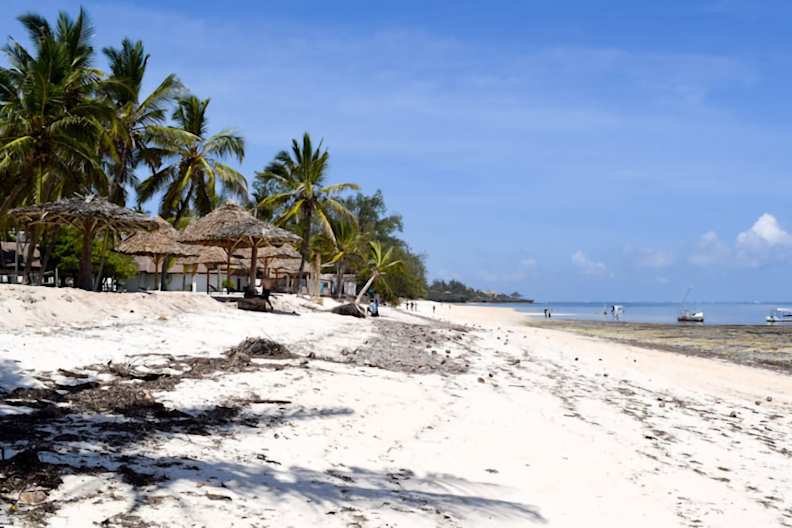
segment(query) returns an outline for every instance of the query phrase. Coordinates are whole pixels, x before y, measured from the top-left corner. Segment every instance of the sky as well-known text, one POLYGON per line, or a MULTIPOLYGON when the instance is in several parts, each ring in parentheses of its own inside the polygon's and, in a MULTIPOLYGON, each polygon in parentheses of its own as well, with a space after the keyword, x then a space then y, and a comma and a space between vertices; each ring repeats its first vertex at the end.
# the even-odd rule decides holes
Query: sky
POLYGON ((83 4, 96 26, 95 47, 118 46, 124 37, 142 40, 151 56, 146 83, 152 89, 165 75, 175 72, 196 96, 211 97, 209 113, 211 131, 233 126, 247 139, 247 155, 239 169, 250 178, 304 130, 323 140, 331 155, 330 181, 359 183, 368 194, 381 189, 391 210, 404 215, 404 239, 426 258, 430 279, 457 279, 481 289, 518 292, 541 301, 678 301, 690 286, 694 300, 792 300, 792 49, 792 4, 785 1, 714 0, 577 2, 474 1, 326 2, 208 1, 3 1, 0 35, 24 38, 15 16, 31 10, 52 18, 61 9, 75 14, 83 4))

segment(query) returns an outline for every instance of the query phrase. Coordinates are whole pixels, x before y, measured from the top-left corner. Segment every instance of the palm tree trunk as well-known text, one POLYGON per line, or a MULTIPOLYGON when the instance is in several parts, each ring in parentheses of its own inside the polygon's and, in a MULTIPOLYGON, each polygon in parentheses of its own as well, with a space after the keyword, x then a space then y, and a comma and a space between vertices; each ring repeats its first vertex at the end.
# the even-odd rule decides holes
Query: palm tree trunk
POLYGON ((23 280, 24 284, 31 284, 31 279, 33 259, 34 254, 37 243, 37 230, 34 226, 30 226, 25 231, 27 245, 26 251, 25 264, 23 280))
POLYGON ((249 273, 249 279, 248 292, 254 296, 257 294, 256 285, 256 273, 258 253, 258 248, 256 244, 251 241, 251 263, 249 273))
POLYGON ((40 260, 41 273, 37 281, 38 286, 42 284, 44 275, 42 274, 46 271, 50 257, 54 248, 59 228, 56 226, 49 237, 45 237, 45 241, 43 245, 42 243, 43 253, 40 260))
POLYGON ((312 209, 308 208, 303 220, 303 239, 300 252, 301 254, 301 260, 298 275, 297 284, 295 288, 295 293, 299 293, 300 286, 303 280, 305 264, 310 242, 312 213, 312 209))
POLYGON ((100 260, 100 265, 97 274, 94 286, 94 291, 100 291, 100 287, 102 282, 104 269, 107 257, 109 239, 111 235, 109 231, 106 231, 103 242, 100 260))
POLYGON ((337 299, 343 299, 343 293, 342 289, 343 285, 343 279, 345 268, 344 264, 343 259, 338 262, 337 266, 336 289, 336 295, 337 299))
POLYGON ((355 303, 358 304, 361 302, 362 298, 366 293, 376 279, 380 275, 376 271, 367 282, 358 294, 355 300, 355 303))
POLYGON ((79 288, 90 292, 93 288, 92 257, 92 244, 94 237, 96 224, 92 221, 86 221, 83 226, 83 241, 80 262, 78 281, 79 288))

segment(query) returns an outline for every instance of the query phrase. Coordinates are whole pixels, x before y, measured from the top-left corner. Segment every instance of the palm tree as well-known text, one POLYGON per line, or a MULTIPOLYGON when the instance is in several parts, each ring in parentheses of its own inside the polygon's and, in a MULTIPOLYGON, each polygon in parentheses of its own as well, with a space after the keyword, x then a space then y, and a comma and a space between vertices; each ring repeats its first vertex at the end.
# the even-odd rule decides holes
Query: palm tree
POLYGON ((333 229, 335 237, 334 246, 334 254, 330 263, 336 263, 336 295, 340 300, 343 296, 343 278, 347 268, 351 263, 360 259, 361 249, 364 238, 359 229, 356 222, 348 219, 342 219, 333 223, 333 229))
POLYGON ((278 153, 273 161, 263 171, 255 174, 259 184, 272 186, 276 191, 259 202, 258 206, 265 209, 272 207, 280 208, 282 212, 276 223, 283 225, 293 219, 297 220, 302 238, 301 257, 297 286, 298 291, 304 275, 305 262, 309 252, 313 222, 318 221, 324 232, 331 240, 335 240, 330 220, 332 212, 351 218, 351 213, 336 198, 339 192, 359 189, 356 184, 344 183, 327 185, 325 181, 328 167, 329 153, 323 149, 321 142, 314 150, 310 136, 306 131, 301 144, 292 138, 291 153, 284 150, 278 153))
POLYGON ((362 298, 367 292, 373 283, 378 279, 386 275, 389 270, 401 265, 401 261, 393 259, 393 247, 389 247, 387 250, 383 251, 382 245, 378 242, 370 242, 370 255, 368 263, 368 267, 372 275, 358 294, 355 301, 356 305, 360 303, 362 298))
MULTIPOLYGON (((155 170, 167 152, 156 144, 169 135, 170 130, 163 127, 166 117, 166 108, 183 90, 182 84, 174 74, 169 75, 146 97, 141 102, 141 89, 149 57, 145 52, 142 41, 133 42, 124 38, 121 48, 105 47, 103 52, 109 61, 111 76, 102 83, 102 91, 113 111, 106 135, 105 141, 109 159, 107 172, 111 175, 110 188, 108 194, 109 201, 125 206, 128 190, 137 186, 136 169, 141 163, 145 163, 155 170)), ((184 135, 183 140, 189 139, 184 135)))
POLYGON ((171 163, 157 170, 138 186, 138 201, 144 202, 154 196, 157 192, 164 191, 160 208, 160 216, 172 219, 171 223, 176 224, 191 209, 199 215, 205 215, 215 208, 223 196, 237 197, 243 200, 247 199, 247 182, 244 176, 222 161, 230 157, 242 162, 245 154, 245 143, 242 137, 227 129, 208 137, 208 120, 206 114, 210 99, 202 100, 195 96, 189 96, 179 100, 178 105, 172 117, 178 126, 170 129, 163 128, 158 131, 156 140, 171 163))
MULTIPOLYGON (((18 17, 34 45, 30 51, 13 39, 3 50, 10 67, 0 69, 0 175, 2 181, 0 213, 17 206, 53 200, 74 193, 106 190, 107 183, 99 162, 98 143, 102 122, 107 115, 106 108, 93 98, 101 73, 92 67, 93 49, 90 42, 93 30, 85 12, 81 10, 74 20, 64 12, 60 12, 54 29, 41 15, 29 14, 18 17)), ((33 252, 39 233, 37 229, 29 235, 28 255, 25 275, 29 276, 33 252)))

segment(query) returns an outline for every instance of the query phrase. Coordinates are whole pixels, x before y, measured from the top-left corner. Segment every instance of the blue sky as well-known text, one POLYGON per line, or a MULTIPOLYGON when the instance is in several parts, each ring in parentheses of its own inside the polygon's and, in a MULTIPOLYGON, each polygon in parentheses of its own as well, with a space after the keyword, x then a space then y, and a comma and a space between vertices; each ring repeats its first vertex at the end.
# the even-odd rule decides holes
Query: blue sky
MULTIPOLYGON (((97 47, 117 45, 124 36, 142 39, 151 55, 149 85, 175 72, 196 95, 212 98, 209 117, 215 129, 233 125, 248 139, 248 155, 240 170, 250 176, 303 131, 324 139, 331 152, 332 180, 360 182, 368 193, 382 188, 389 206, 405 216, 405 237, 416 251, 425 253, 431 278, 457 278, 482 289, 517 290, 541 300, 675 300, 690 286, 699 300, 792 300, 792 102, 792 33, 789 28, 792 4, 780 1, 576 2, 358 2, 82 1, 95 22, 97 47)), ((80 2, 5 1, 0 34, 22 36, 14 16, 31 9, 51 17, 60 9, 76 12, 80 2)))

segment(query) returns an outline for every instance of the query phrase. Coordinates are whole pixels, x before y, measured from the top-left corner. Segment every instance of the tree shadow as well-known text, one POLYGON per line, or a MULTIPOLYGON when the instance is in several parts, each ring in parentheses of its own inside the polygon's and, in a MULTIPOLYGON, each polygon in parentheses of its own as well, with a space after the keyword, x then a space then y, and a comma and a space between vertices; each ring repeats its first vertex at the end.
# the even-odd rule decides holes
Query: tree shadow
POLYGON ((15 388, 29 385, 21 370, 15 361, 0 358, 0 396, 10 392, 15 388))
POLYGON ((350 467, 343 470, 318 471, 310 468, 294 466, 284 469, 273 468, 278 462, 259 456, 261 462, 248 464, 219 462, 187 461, 172 457, 136 457, 129 465, 139 471, 154 468, 164 468, 156 477, 151 488, 138 490, 150 493, 166 488, 173 481, 191 481, 203 485, 214 483, 227 495, 255 497, 263 491, 276 498, 296 497, 313 504, 315 508, 332 509, 355 507, 374 509, 391 506, 403 512, 405 508, 433 513, 449 513, 460 518, 476 513, 498 518, 514 518, 536 523, 547 523, 536 506, 495 498, 502 487, 493 484, 472 481, 448 474, 432 473, 419 477, 404 468, 394 472, 379 472, 359 467, 350 467), (222 489, 225 482, 234 482, 234 490, 222 489))

